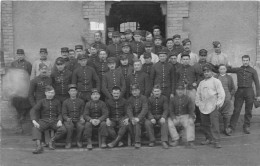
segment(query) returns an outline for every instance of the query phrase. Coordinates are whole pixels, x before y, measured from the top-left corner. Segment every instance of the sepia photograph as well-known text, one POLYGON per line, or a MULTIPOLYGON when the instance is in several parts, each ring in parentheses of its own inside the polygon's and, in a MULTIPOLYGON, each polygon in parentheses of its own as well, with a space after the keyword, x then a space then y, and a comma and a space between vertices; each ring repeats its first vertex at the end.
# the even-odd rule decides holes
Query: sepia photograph
POLYGON ((260 166, 260 1, 255 0, 247 1, 203 0, 199 1, 187 0, 160 0, 156 1, 148 0, 137 1, 127 0, 59 0, 55 1, 49 0, 0 0, 1 17, 0 64, 0 166, 260 166))

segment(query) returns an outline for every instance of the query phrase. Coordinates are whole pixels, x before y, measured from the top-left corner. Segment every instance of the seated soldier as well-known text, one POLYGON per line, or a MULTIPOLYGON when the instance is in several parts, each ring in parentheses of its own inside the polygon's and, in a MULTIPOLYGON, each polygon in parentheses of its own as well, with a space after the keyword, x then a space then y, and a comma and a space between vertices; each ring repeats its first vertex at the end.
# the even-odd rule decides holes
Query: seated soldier
POLYGON ((114 140, 110 143, 107 145, 111 148, 115 147, 119 142, 122 146, 122 142, 120 142, 120 141, 124 135, 126 132, 127 131, 129 118, 127 116, 127 102, 124 98, 120 97, 121 95, 121 91, 120 87, 116 86, 112 88, 112 99, 108 99, 106 103, 108 108, 109 114, 109 115, 106 121, 108 132, 108 133, 114 140), (115 127, 119 127, 118 133, 116 136, 115 127))
POLYGON ((127 110, 128 116, 131 121, 131 129, 132 127, 134 131, 135 141, 135 148, 137 149, 141 147, 141 126, 144 125, 145 119, 145 117, 148 111, 148 107, 147 98, 144 96, 140 94, 140 88, 138 84, 133 84, 131 87, 132 96, 128 99, 128 106, 127 110))
POLYGON ((167 146, 168 138, 168 126, 166 118, 167 118, 168 112, 168 99, 160 93, 162 93, 162 92, 160 88, 160 85, 155 85, 153 88, 152 95, 148 100, 148 118, 145 122, 145 126, 150 138, 150 141, 149 146, 154 146, 155 139, 154 132, 154 125, 159 124, 161 129, 161 141, 163 148, 168 149, 168 144, 167 146))
POLYGON ((92 101, 87 102, 86 107, 85 105, 84 115, 83 115, 85 120, 86 120, 84 132, 83 134, 84 138, 86 138, 88 142, 87 147, 87 149, 92 150, 92 127, 98 127, 99 132, 101 136, 101 148, 106 148, 106 137, 108 136, 106 124, 105 119, 107 118, 108 114, 107 106, 106 105, 103 101, 99 100, 100 98, 100 94, 97 89, 92 89, 91 100, 92 101))
POLYGON ((53 87, 49 85, 45 87, 45 92, 46 98, 39 101, 37 103, 31 110, 30 113, 31 119, 34 126, 32 130, 32 136, 34 141, 36 141, 36 148, 33 152, 33 154, 38 154, 43 152, 43 148, 41 144, 42 132, 43 132, 48 129, 52 129, 56 131, 55 135, 50 139, 49 146, 50 150, 55 150, 54 141, 60 138, 64 135, 66 134, 66 128, 62 125, 62 121, 61 106, 60 101, 54 98, 55 92, 53 87), (38 120, 37 121, 37 117, 42 117, 38 120))
POLYGON ((83 117, 83 113, 85 104, 83 100, 79 98, 77 98, 77 88, 76 84, 72 84, 68 85, 68 92, 70 96, 71 97, 67 99, 63 102, 62 107, 62 111, 63 119, 65 120, 64 124, 67 130, 66 146, 64 147, 67 149, 71 148, 72 136, 74 127, 76 127, 77 136, 76 137, 77 145, 80 149, 82 146, 81 139, 82 133, 84 129, 84 125, 85 121, 83 117))
POLYGON ((170 143, 171 146, 177 146, 179 142, 178 142, 180 137, 175 127, 180 125, 184 127, 184 133, 186 137, 187 145, 192 147, 194 146, 193 142, 195 139, 195 127, 194 123, 195 119, 195 115, 192 103, 191 98, 186 95, 185 94, 185 89, 183 85, 179 85, 177 88, 176 92, 176 96, 174 98, 170 99, 169 106, 169 113, 170 117, 168 119, 168 125, 171 138, 173 142, 170 143))

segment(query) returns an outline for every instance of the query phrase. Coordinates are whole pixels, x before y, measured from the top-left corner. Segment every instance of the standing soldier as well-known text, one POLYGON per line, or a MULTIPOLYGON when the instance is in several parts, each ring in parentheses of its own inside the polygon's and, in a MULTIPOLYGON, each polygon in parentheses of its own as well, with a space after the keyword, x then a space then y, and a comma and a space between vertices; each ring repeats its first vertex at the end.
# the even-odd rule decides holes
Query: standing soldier
POLYGON ((82 138, 82 133, 84 129, 84 125, 85 121, 83 117, 84 108, 85 104, 83 100, 78 98, 77 97, 77 86, 74 84, 70 84, 68 87, 68 92, 70 96, 70 98, 69 98, 63 102, 62 107, 62 113, 64 121, 65 121, 64 124, 67 130, 66 146, 64 147, 67 149, 71 148, 72 136, 74 127, 76 127, 76 133, 77 131, 76 140, 77 145, 80 149, 82 147, 81 136, 82 138))
POLYGON ((125 30, 124 34, 125 32, 126 41, 130 44, 132 44, 134 42, 133 38, 133 34, 131 30, 129 29, 125 30))
POLYGON ((151 76, 150 76, 152 80, 152 87, 157 84, 158 84, 161 86, 162 94, 166 96, 169 100, 170 95, 173 90, 175 86, 172 82, 172 65, 165 60, 167 60, 167 56, 166 52, 159 52, 159 62, 153 65, 151 72, 151 76))
POLYGON ((68 71, 69 69, 72 73, 76 68, 77 67, 78 67, 77 59, 75 58, 75 54, 76 55, 74 50, 73 49, 69 49, 69 61, 67 65, 68 71))
POLYGON ((168 115, 168 100, 166 97, 166 96, 161 95, 161 89, 159 85, 155 85, 153 88, 152 94, 153 94, 148 100, 148 118, 145 122, 145 126, 150 138, 150 141, 149 146, 154 146, 155 139, 154 132, 154 125, 158 124, 159 126, 160 124, 161 131, 160 129, 161 135, 161 141, 163 148, 168 149, 168 144, 167 146, 168 138, 168 128, 167 119, 166 119, 168 115))
POLYGON ((39 69, 39 64, 43 63, 44 64, 47 66, 47 75, 50 76, 52 68, 52 64, 47 58, 48 55, 47 48, 41 48, 40 51, 40 59, 35 61, 32 66, 31 77, 30 79, 32 80, 33 79, 40 74, 39 69))
POLYGON ((173 36, 173 45, 174 43, 173 48, 173 55, 176 55, 176 57, 181 53, 185 50, 184 49, 182 45, 181 44, 181 36, 178 34, 177 34, 173 36))
POLYGON ((207 59, 208 62, 218 66, 218 65, 223 64, 227 66, 231 64, 230 63, 228 60, 228 56, 224 53, 221 50, 221 43, 219 41, 215 41, 211 44, 213 44, 214 52, 210 54, 209 55, 207 59))
MULTIPOLYGON (((159 36, 163 35, 161 33, 160 26, 156 25, 154 25, 153 28, 153 34, 154 38, 158 36, 159 36)), ((165 46, 165 39, 164 38, 160 38, 162 39, 162 45, 165 46)))
POLYGON ((127 55, 128 61, 129 64, 132 65, 133 65, 133 61, 136 59, 137 59, 139 58, 131 53, 131 48, 129 43, 127 42, 123 42, 122 45, 122 54, 123 54, 127 55))
POLYGON ((79 54, 84 54, 83 47, 83 45, 75 45, 75 47, 76 57, 74 58, 77 58, 79 54))
POLYGON ((129 75, 131 74, 133 70, 133 66, 129 64, 129 61, 127 55, 123 54, 121 55, 120 56, 120 66, 116 69, 119 70, 123 75, 125 80, 127 79, 128 75, 129 75))
POLYGON ((228 130, 230 130, 227 132, 231 133, 235 130, 237 122, 239 118, 240 114, 244 102, 245 100, 245 112, 244 119, 243 130, 245 134, 250 134, 250 121, 252 117, 252 110, 253 104, 255 100, 260 101, 260 90, 258 74, 256 70, 249 65, 250 61, 250 59, 249 55, 245 55, 243 56, 242 57, 242 61, 243 65, 241 67, 237 68, 233 68, 228 71, 228 72, 237 74, 237 84, 238 88, 235 94, 234 109, 233 113, 230 120, 230 126, 228 130), (256 90, 256 97, 252 86, 253 82, 254 82, 256 90))
POLYGON ((144 61, 143 66, 142 64, 142 69, 147 75, 148 73, 149 78, 151 78, 151 74, 150 76, 152 67, 154 64, 153 62, 152 64, 152 58, 151 53, 144 53, 143 57, 144 61))
POLYGON ((166 47, 162 50, 164 51, 167 53, 168 59, 169 57, 170 52, 172 55, 174 52, 174 46, 173 48, 174 44, 173 39, 172 38, 168 38, 166 41, 166 47))
POLYGON ((106 50, 107 46, 103 43, 102 42, 102 32, 100 31, 96 31, 94 34, 94 41, 95 39, 94 43, 91 44, 95 44, 97 50, 99 51, 101 49, 106 50))
POLYGON ((98 53, 97 45, 94 43, 92 45, 91 43, 90 50, 90 54, 88 55, 89 57, 89 61, 90 61, 95 64, 97 64, 95 63, 99 60, 98 53))
POLYGON ((55 89, 56 95, 55 97, 62 103, 68 98, 69 98, 68 89, 68 85, 71 84, 72 76, 72 72, 69 70, 65 68, 65 63, 64 58, 60 57, 59 56, 56 60, 55 65, 56 63, 56 70, 55 70, 52 72, 51 77, 54 89, 55 89))
POLYGON ((134 61, 134 71, 128 76, 127 81, 126 81, 128 85, 127 90, 127 94, 131 95, 130 94, 130 89, 131 85, 136 84, 140 85, 139 86, 141 95, 148 97, 150 96, 151 87, 150 80, 149 76, 143 71, 142 70, 142 64, 141 60, 138 60, 134 61))
POLYGON ((145 52, 144 45, 141 41, 141 31, 139 30, 135 30, 134 33, 134 42, 131 43, 131 48, 133 53, 135 57, 140 58, 141 55, 145 52))
POLYGON ((17 49, 17 60, 13 61, 11 64, 11 68, 21 69, 25 70, 28 74, 29 75, 31 75, 32 68, 32 64, 26 60, 25 59, 25 54, 23 49, 17 49))
POLYGON ((159 56, 159 54, 157 54, 166 48, 163 46, 162 45, 162 37, 160 36, 155 36, 154 39, 154 46, 152 50, 153 53, 159 56))
POLYGON ((140 59, 144 65, 145 62, 144 57, 145 52, 146 53, 147 53, 151 55, 151 62, 155 64, 156 63, 159 61, 158 55, 154 54, 152 51, 152 46, 153 46, 151 42, 146 42, 144 43, 145 47, 145 51, 144 54, 140 56, 140 59))
POLYGON ((85 139, 86 138, 88 142, 87 147, 87 149, 91 150, 92 148, 92 130, 93 126, 99 127, 98 129, 101 136, 101 148, 105 148, 107 147, 106 142, 106 138, 108 135, 107 131, 106 122, 105 121, 108 116, 108 111, 106 105, 103 101, 99 100, 100 96, 99 91, 96 89, 92 89, 91 100, 92 101, 87 102, 86 107, 85 105, 84 116, 83 114, 85 121, 86 119, 84 134, 83 134, 85 139))
POLYGON ((50 139, 49 146, 50 150, 54 150, 55 148, 55 144, 54 146, 55 141, 63 137, 66 133, 66 129, 62 124, 62 119, 61 106, 60 101, 54 98, 55 92, 52 86, 46 86, 46 88, 44 89, 46 97, 38 102, 37 103, 31 110, 30 113, 31 119, 34 126, 32 130, 32 133, 33 141, 36 141, 36 148, 33 152, 33 154, 38 154, 43 152, 43 149, 41 145, 42 132, 43 132, 48 129, 52 129, 56 131, 55 135, 50 139), (40 117, 39 121, 38 117, 40 117))
POLYGON ((36 68, 39 68, 39 72, 40 72, 39 76, 35 77, 32 81, 31 79, 29 91, 28 95, 31 106, 37 105, 36 104, 37 102, 45 98, 45 87, 48 85, 52 85, 52 80, 48 75, 48 66, 46 64, 42 63, 36 68))
MULTIPOLYGON (((182 42, 184 50, 183 52, 185 52, 189 54, 190 56, 190 65, 192 66, 199 61, 199 59, 198 55, 192 52, 191 51, 191 44, 192 44, 190 40, 191 39, 186 38, 188 39, 184 39, 182 42)), ((179 63, 183 63, 181 61, 181 57, 182 53, 180 53, 177 58, 177 60, 179 63)))
POLYGON ((112 39, 113 43, 109 45, 108 45, 107 49, 108 53, 108 57, 114 57, 118 58, 121 53, 122 49, 122 47, 120 43, 120 38, 119 33, 120 32, 117 31, 113 32, 112 37, 112 39))
POLYGON ((102 83, 102 91, 105 95, 107 99, 111 99, 112 97, 111 95, 112 89, 114 86, 118 86, 120 87, 122 91, 121 96, 124 96, 126 88, 126 85, 125 80, 123 75, 120 71, 115 69, 116 65, 116 61, 115 57, 109 57, 107 61, 108 63, 109 71, 104 75, 102 83))
POLYGON ((79 93, 78 95, 78 97, 85 101, 83 102, 90 101, 91 91, 92 88, 95 87, 99 90, 100 88, 100 81, 97 75, 95 70, 91 67, 87 65, 87 60, 88 62, 87 56, 83 54, 79 54, 78 57, 78 61, 80 65, 81 66, 74 70, 72 77, 72 83, 77 85, 79 93))
MULTIPOLYGON (((112 148, 116 146, 119 143, 126 132, 128 127, 129 122, 129 118, 127 116, 127 102, 124 98, 120 97, 121 95, 121 91, 120 87, 116 86, 112 88, 112 93, 113 99, 108 99, 106 102, 108 109, 109 115, 106 121, 108 132, 108 134, 114 139, 110 144, 109 142, 108 147, 112 148), (117 134, 116 135, 115 129, 118 125, 119 129, 117 134)), ((121 144, 122 146, 122 141, 121 144)))
POLYGON ((144 96, 140 94, 140 89, 138 84, 133 84, 131 87, 132 96, 128 99, 128 104, 127 113, 132 125, 131 127, 134 131, 135 148, 138 149, 141 147, 141 126, 143 126, 145 121, 145 117, 148 111, 148 105, 147 98, 144 96))
POLYGON ((210 65, 205 65, 203 68, 205 79, 201 81, 198 87, 196 95, 196 104, 199 108, 201 113, 201 122, 202 122, 201 126, 204 132, 206 139, 206 140, 200 143, 203 145, 207 145, 213 143, 215 148, 221 148, 220 141, 219 120, 219 109, 223 105, 225 98, 225 92, 221 83, 220 80, 217 79, 213 77, 213 73, 210 65))

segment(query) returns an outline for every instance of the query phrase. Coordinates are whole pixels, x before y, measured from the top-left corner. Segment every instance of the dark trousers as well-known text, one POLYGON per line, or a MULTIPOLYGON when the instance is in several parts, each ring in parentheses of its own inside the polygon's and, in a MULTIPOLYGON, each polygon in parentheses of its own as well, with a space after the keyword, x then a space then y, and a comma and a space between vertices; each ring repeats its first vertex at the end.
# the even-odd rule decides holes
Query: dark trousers
POLYGON ((130 126, 131 130, 130 128, 131 135, 135 135, 134 136, 135 143, 141 143, 141 129, 144 124, 145 120, 140 120, 139 122, 133 125, 131 122, 131 128, 130 126))
POLYGON ((145 122, 145 126, 147 133, 148 131, 149 138, 151 142, 155 141, 154 130, 154 125, 158 124, 160 126, 161 136, 161 141, 165 142, 168 141, 168 123, 166 119, 165 123, 161 124, 158 119, 157 121, 156 119, 156 124, 153 124, 150 120, 146 119, 145 122))
POLYGON ((117 136, 118 135, 119 137, 123 137, 127 130, 129 126, 128 125, 124 125, 123 122, 124 119, 120 119, 119 121, 111 120, 111 125, 109 126, 107 126, 108 135, 112 137, 114 140, 117 136), (115 128, 117 127, 118 125, 118 134, 116 134, 115 128))
POLYGON ((61 103, 62 104, 66 99, 70 98, 69 94, 56 94, 55 96, 61 103))
POLYGON ((48 129, 53 129, 55 132, 55 137, 54 141, 55 140, 62 138, 66 133, 66 128, 64 126, 58 127, 57 128, 57 124, 58 120, 56 119, 40 119, 38 122, 38 123, 40 126, 39 128, 33 127, 32 130, 32 134, 33 140, 41 140, 42 138, 42 132, 43 132, 48 129))
POLYGON ((254 101, 254 97, 255 97, 253 88, 238 88, 235 94, 234 109, 233 113, 230 120, 230 127, 234 130, 236 127, 237 122, 239 118, 244 101, 245 101, 245 109, 244 122, 243 127, 250 127, 250 121, 252 117, 252 110, 254 101))
POLYGON ((232 104, 230 99, 225 99, 223 106, 219 109, 220 115, 222 115, 223 119, 224 127, 225 130, 228 126, 229 120, 229 111, 231 107, 231 103, 232 104))
POLYGON ((72 136, 74 128, 75 126, 76 128, 76 133, 77 131, 76 140, 77 142, 81 141, 82 131, 83 133, 84 128, 84 124, 79 121, 72 121, 68 122, 64 122, 64 126, 66 127, 67 131, 66 143, 71 143, 72 141, 72 136))
POLYGON ((205 135, 206 139, 211 140, 215 142, 219 142, 220 141, 220 137, 219 122, 219 111, 220 110, 216 109, 214 111, 209 114, 205 114, 201 113, 201 128, 203 131, 205 135))
POLYGON ((171 90, 169 87, 163 87, 161 89, 162 91, 162 95, 166 96, 168 100, 170 98, 171 90))
POLYGON ((91 100, 91 92, 89 91, 79 91, 78 93, 78 97, 84 101, 85 102, 87 102, 91 100))
MULTIPOLYGON (((92 138, 92 129, 93 127, 92 123, 88 122, 86 122, 85 125, 84 133, 83 134, 84 138, 92 138)), ((106 122, 102 121, 104 122, 99 122, 101 123, 97 126, 93 126, 95 127, 98 127, 99 132, 101 136, 105 137, 109 136, 108 135, 107 129, 106 122)))

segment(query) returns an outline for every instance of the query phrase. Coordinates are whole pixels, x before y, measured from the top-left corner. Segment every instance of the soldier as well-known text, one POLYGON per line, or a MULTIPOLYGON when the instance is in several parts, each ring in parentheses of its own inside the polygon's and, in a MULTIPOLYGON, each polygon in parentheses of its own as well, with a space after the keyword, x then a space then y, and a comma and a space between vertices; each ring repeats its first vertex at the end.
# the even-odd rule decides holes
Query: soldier
POLYGON ((126 42, 126 37, 124 33, 120 33, 120 43, 126 42))
POLYGON ((153 65, 150 76, 152 81, 152 87, 157 84, 158 84, 161 86, 162 94, 166 96, 169 99, 171 92, 173 92, 175 86, 172 82, 172 65, 165 60, 167 60, 167 56, 166 52, 159 52, 159 62, 153 65))
POLYGON ((83 47, 82 45, 75 45, 76 58, 77 58, 79 54, 84 54, 83 47))
POLYGON ((76 60, 75 55, 76 55, 74 50, 73 49, 69 49, 69 61, 68 61, 66 66, 68 67, 66 68, 72 72, 77 68, 75 67, 78 67, 79 66, 77 62, 77 58, 76 60))
POLYGON ((228 56, 224 53, 221 50, 221 43, 219 41, 215 41, 212 43, 214 50, 214 52, 210 54, 209 55, 207 58, 207 62, 214 64, 212 65, 217 65, 217 66, 221 64, 223 64, 227 66, 231 64, 230 63, 228 60, 228 56))
POLYGON ((174 44, 173 39, 172 38, 168 38, 166 41, 166 47, 162 50, 165 51, 167 54, 169 59, 169 54, 172 53, 174 53, 174 46, 173 48, 174 44))
POLYGON ((198 85, 198 75, 194 67, 190 65, 190 56, 189 54, 184 52, 181 56, 181 60, 183 63, 180 67, 176 72, 176 76, 177 84, 185 85, 184 86, 186 91, 186 95, 187 95, 191 98, 193 106, 193 112, 195 109, 195 105, 196 89, 198 85))
POLYGON ((147 75, 148 73, 149 78, 151 78, 150 75, 152 67, 154 64, 153 62, 152 64, 152 58, 151 53, 144 53, 143 57, 144 61, 143 66, 142 64, 142 69, 147 75))
POLYGON ((120 32, 117 31, 113 32, 112 37, 112 39, 113 43, 109 45, 108 45, 107 49, 108 55, 108 57, 114 57, 118 58, 121 53, 122 47, 120 43, 120 38, 119 33, 120 32))
POLYGON ((125 30, 124 34, 125 32, 126 41, 130 44, 132 44, 134 42, 133 38, 133 34, 131 30, 129 29, 125 30))
POLYGON ((149 77, 146 73, 142 71, 142 64, 141 60, 138 60, 134 61, 134 68, 133 72, 129 75, 128 76, 127 81, 126 81, 128 86, 127 87, 127 94, 131 95, 130 94, 130 89, 131 85, 136 84, 140 85, 139 86, 141 95, 148 97, 150 96, 151 86, 151 81, 149 77))
POLYGON ((145 41, 148 42, 153 43, 153 37, 151 32, 146 31, 145 41))
POLYGON ((79 98, 81 98, 85 102, 90 100, 91 93, 91 89, 95 87, 98 89, 100 89, 100 81, 97 75, 95 70, 87 64, 88 58, 87 60, 87 56, 83 54, 79 54, 78 57, 78 61, 80 65, 81 66, 76 69, 75 69, 72 75, 72 83, 77 85, 79 93, 78 94, 79 98))
POLYGON ((112 38, 112 33, 114 32, 114 28, 112 27, 108 28, 107 32, 108 30, 107 37, 107 45, 109 45, 113 43, 112 38))
POLYGON ((133 66, 129 64, 129 60, 126 54, 122 54, 121 56, 120 54, 120 66, 116 69, 119 71, 123 74, 125 80, 127 79, 128 75, 129 75, 131 74, 133 70, 133 66))
POLYGON ((166 97, 166 96, 161 95, 161 89, 159 85, 155 85, 153 88, 152 93, 153 94, 148 100, 148 118, 145 122, 146 132, 147 130, 150 138, 150 142, 149 145, 150 147, 154 146, 155 139, 154 132, 154 125, 158 124, 160 126, 161 130, 160 129, 161 135, 161 141, 163 148, 168 149, 168 143, 167 145, 168 139, 168 126, 166 118, 167 118, 168 114, 168 100, 166 97))
POLYGON ((64 147, 67 149, 71 148, 72 136, 74 127, 76 127, 76 133, 77 131, 76 140, 77 146, 80 148, 82 148, 82 144, 81 139, 82 133, 84 129, 85 119, 84 121, 83 115, 85 103, 84 102, 82 99, 77 98, 77 93, 78 93, 76 84, 72 84, 68 85, 68 92, 70 96, 71 97, 67 99, 63 102, 62 107, 62 115, 65 122, 64 123, 65 126, 67 130, 66 146, 64 147))
POLYGON ((102 42, 102 32, 100 31, 96 31, 94 34, 94 41, 95 39, 94 43, 90 44, 93 45, 94 44, 98 52, 100 49, 106 50, 107 46, 103 43, 102 42))
POLYGON ((174 35, 172 39, 173 39, 173 45, 174 43, 173 48, 173 55, 176 55, 177 56, 184 51, 184 49, 182 45, 181 44, 181 36, 179 34, 175 34, 177 35, 174 35))
POLYGON ((97 74, 99 78, 100 82, 100 85, 102 85, 102 82, 104 74, 109 71, 109 69, 107 63, 107 54, 105 50, 101 49, 100 48, 98 55, 99 59, 98 57, 98 62, 97 60, 95 65, 97 66, 97 74))
POLYGON ((184 133, 186 138, 187 144, 187 146, 192 146, 193 148, 194 144, 193 142, 195 139, 195 127, 194 122, 196 117, 195 115, 191 98, 186 95, 185 94, 185 89, 183 85, 178 85, 176 91, 176 95, 174 98, 170 99, 169 106, 169 113, 170 117, 168 119, 168 125, 170 134, 172 141, 170 144, 172 146, 177 146, 179 143, 179 139, 180 137, 175 127, 180 125, 184 127, 184 133))
POLYGON ((35 77, 32 81, 31 79, 28 95, 31 106, 33 106, 40 100, 45 98, 45 86, 50 85, 52 85, 52 80, 48 75, 48 66, 46 64, 42 63, 40 63, 38 69, 39 67, 39 72, 40 72, 39 76, 35 77))
POLYGON ((220 141, 219 120, 219 109, 223 105, 225 97, 225 92, 221 83, 218 79, 214 78, 213 75, 212 70, 210 65, 205 65, 203 68, 205 80, 201 81, 197 89, 196 98, 196 104, 199 108, 201 113, 201 126, 205 135, 206 139, 206 140, 200 143, 203 145, 214 144, 215 149, 216 148, 221 148, 220 141))
POLYGON ((144 96, 140 94, 140 89, 138 84, 133 84, 131 87, 132 96, 128 99, 128 104, 127 113, 132 125, 131 127, 134 131, 135 143, 135 148, 138 149, 141 147, 141 126, 143 126, 145 121, 145 117, 148 111, 148 105, 147 98, 144 96))
POLYGON ((127 55, 128 61, 129 64, 132 65, 133 65, 133 61, 137 59, 138 59, 138 57, 130 52, 131 50, 131 48, 128 42, 123 42, 122 45, 122 53, 127 55))
MULTIPOLYGON (((156 25, 154 25, 153 28, 153 35, 155 40, 155 37, 163 35, 161 33, 160 26, 156 25)), ((162 39, 162 45, 165 46, 165 39, 164 38, 160 38, 162 39)))
POLYGON ((250 66, 250 56, 248 55, 243 55, 242 57, 242 61, 243 65, 241 67, 237 68, 231 68, 228 72, 237 74, 237 84, 238 88, 235 94, 234 109, 233 113, 230 120, 230 127, 228 128, 228 132, 231 133, 235 130, 237 122, 239 118, 240 114, 244 102, 245 100, 245 112, 244 119, 243 130, 245 134, 250 134, 250 121, 252 117, 252 109, 254 101, 255 100, 260 101, 260 91, 258 74, 256 70, 250 66), (252 84, 254 82, 256 90, 256 98, 255 96, 252 84))
POLYGON ((106 122, 105 121, 108 116, 108 111, 106 105, 103 101, 99 100, 100 96, 99 91, 96 89, 92 89, 91 100, 92 101, 87 102, 84 111, 84 119, 86 120, 84 134, 83 134, 85 139, 86 138, 88 142, 87 147, 87 149, 91 150, 92 148, 92 139, 91 141, 92 135, 92 130, 93 126, 98 127, 99 132, 101 136, 101 148, 105 148, 107 147, 106 142, 106 138, 108 135, 106 124, 106 122))
POLYGON ((89 61, 90 61, 95 64, 99 59, 98 55, 98 51, 97 46, 94 42, 92 45, 91 43, 90 50, 90 54, 88 55, 89 57, 89 61))
POLYGON ((50 76, 52 68, 52 64, 47 58, 48 55, 47 48, 41 48, 40 51, 40 59, 35 61, 32 66, 31 77, 30 76, 31 81, 33 79, 40 74, 39 69, 39 64, 44 63, 47 67, 47 75, 49 75, 50 76))
POLYGON ((112 93, 113 99, 108 99, 106 102, 108 109, 109 115, 106 121, 108 133, 113 139, 113 141, 112 142, 108 144, 108 147, 112 148, 119 144, 119 146, 123 144, 121 141, 122 138, 126 132, 129 126, 129 119, 127 116, 127 102, 124 98, 120 97, 121 95, 121 91, 120 87, 116 86, 112 88, 112 93), (114 128, 118 126, 119 127, 117 135, 114 128))
MULTIPOLYGON (((25 119, 25 118, 28 112, 31 108, 31 106, 27 95, 23 95, 19 93, 14 96, 12 96, 11 100, 12 104, 15 108, 17 112, 17 117, 19 125, 20 123, 19 130, 21 132, 23 132, 21 121, 25 119)), ((24 49, 17 49, 17 59, 11 63, 11 68, 16 69, 21 69, 23 72, 24 73, 22 78, 25 79, 25 82, 28 88, 29 85, 29 78, 31 73, 32 67, 31 63, 26 60, 25 59, 24 49)), ((29 90, 26 90, 26 94, 28 91, 29 90)))
POLYGON ((151 42, 146 42, 144 43, 145 47, 145 52, 142 56, 141 54, 140 59, 142 62, 142 64, 146 63, 144 62, 145 60, 144 59, 144 55, 146 53, 150 54, 152 59, 151 58, 151 62, 155 64, 156 63, 159 61, 158 55, 154 54, 152 51, 152 46, 153 46, 151 42))
POLYGON ((50 151, 55 149, 55 141, 61 138, 66 134, 66 129, 62 124, 61 104, 60 104, 59 100, 58 100, 54 98, 55 92, 52 86, 46 86, 45 91, 46 98, 41 100, 31 109, 30 114, 32 122, 34 126, 32 130, 32 133, 33 141, 36 141, 36 148, 33 152, 33 154, 38 154, 43 152, 43 147, 41 146, 41 142, 42 132, 43 132, 48 129, 52 129, 56 131, 54 136, 50 139, 49 146, 50 151), (42 117, 39 119, 38 121, 38 117, 42 117))
POLYGON ((144 45, 141 41, 141 31, 139 30, 135 30, 134 33, 134 42, 131 43, 131 49, 135 57, 141 58, 139 57, 145 52, 144 45))
MULTIPOLYGON (((199 59, 198 55, 192 52, 191 51, 191 44, 192 44, 190 40, 191 39, 186 38, 188 39, 184 39, 182 42, 182 43, 184 50, 183 52, 185 52, 189 54, 190 56, 190 65, 192 66, 199 61, 199 59)), ((182 63, 181 61, 181 57, 182 53, 180 53, 177 57, 177 61, 180 63, 182 63)))
POLYGON ((126 88, 125 80, 123 75, 120 71, 115 69, 116 65, 116 59, 113 57, 109 57, 107 61, 108 63, 109 71, 106 73, 105 74, 102 81, 102 91, 105 95, 107 99, 111 99, 112 97, 111 95, 112 89, 114 86, 118 86, 120 87, 122 91, 121 95, 124 96, 126 88))
POLYGON ((152 50, 153 53, 157 55, 159 55, 157 54, 166 48, 163 46, 162 45, 162 37, 160 36, 155 36, 154 39, 154 46, 152 50))
POLYGON ((68 97, 69 99, 68 89, 68 85, 71 84, 72 78, 72 72, 69 70, 65 68, 65 63, 64 58, 60 57, 58 57, 55 62, 57 70, 54 70, 51 75, 51 77, 54 89, 55 89, 56 95, 55 97, 61 102, 61 105, 68 97))

